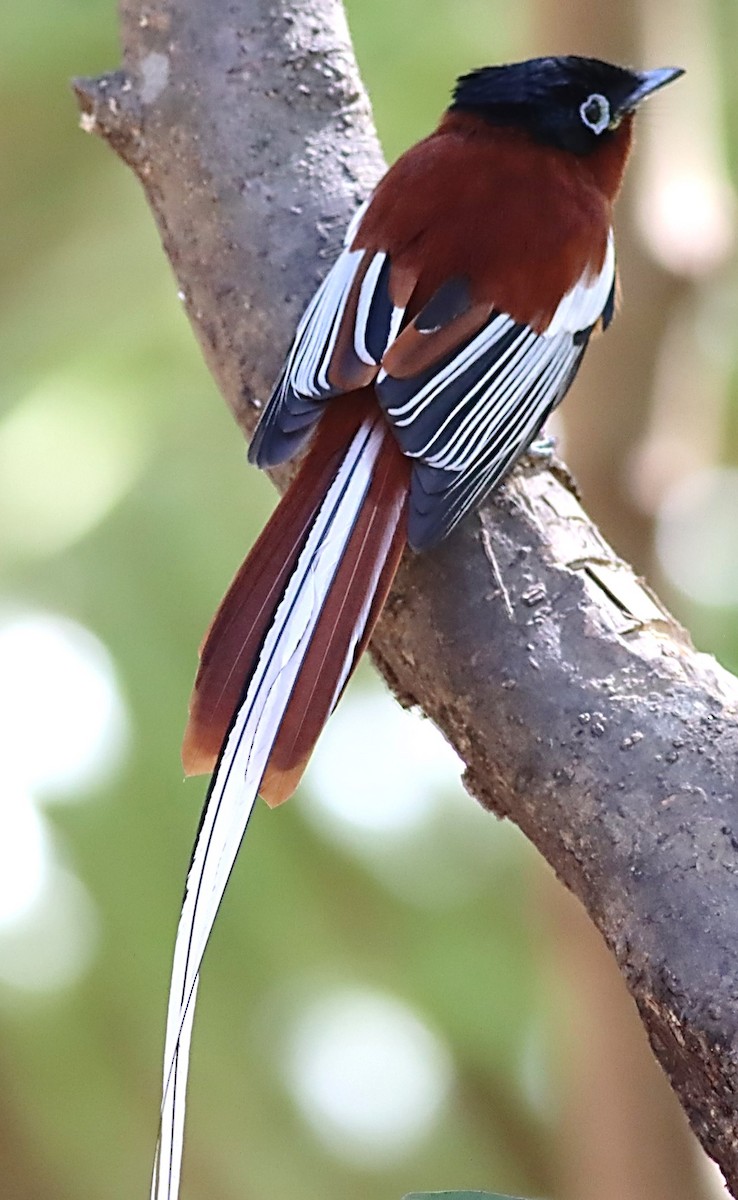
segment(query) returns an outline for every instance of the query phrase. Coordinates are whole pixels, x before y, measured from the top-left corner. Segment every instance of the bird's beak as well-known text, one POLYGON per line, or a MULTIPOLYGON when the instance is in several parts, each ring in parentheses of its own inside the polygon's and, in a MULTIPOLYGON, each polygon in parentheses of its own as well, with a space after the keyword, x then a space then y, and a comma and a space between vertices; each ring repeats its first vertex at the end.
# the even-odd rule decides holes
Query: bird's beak
POLYGON ((643 100, 654 92, 678 78, 684 74, 684 69, 677 67, 667 67, 638 73, 636 84, 625 99, 621 107, 622 112, 632 111, 643 100))

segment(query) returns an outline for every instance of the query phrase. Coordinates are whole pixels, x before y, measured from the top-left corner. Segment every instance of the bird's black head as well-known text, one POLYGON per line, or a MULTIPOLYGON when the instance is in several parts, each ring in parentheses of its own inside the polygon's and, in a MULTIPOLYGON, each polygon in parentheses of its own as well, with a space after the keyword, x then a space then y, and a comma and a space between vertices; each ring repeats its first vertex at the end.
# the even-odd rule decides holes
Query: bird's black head
POLYGON ((638 72, 591 58, 568 56, 531 59, 520 63, 480 68, 458 79, 450 110, 473 112, 494 124, 522 128, 538 141, 581 155, 591 153, 614 131, 624 115, 633 110, 646 96, 684 73, 680 68, 666 68, 648 72, 638 72))

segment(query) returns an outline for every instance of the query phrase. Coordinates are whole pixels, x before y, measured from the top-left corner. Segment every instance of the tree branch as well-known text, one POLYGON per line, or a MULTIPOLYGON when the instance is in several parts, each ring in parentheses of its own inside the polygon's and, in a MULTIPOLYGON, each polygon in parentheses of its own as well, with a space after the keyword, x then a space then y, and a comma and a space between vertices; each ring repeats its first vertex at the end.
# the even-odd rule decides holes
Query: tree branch
MULTIPOLYGON (((582 511, 565 476, 526 467, 434 554, 406 558, 373 644, 374 657, 402 703, 420 705, 454 744, 467 765, 464 784, 484 806, 517 822, 583 903, 617 959, 653 1045, 700 1139, 738 1195, 738 823, 735 815, 738 682, 692 646, 670 615, 608 547, 582 511)), ((149 0, 122 0, 124 70, 75 84, 85 127, 105 138, 139 175, 208 363, 243 429, 249 433, 281 363, 299 314, 329 262, 356 203, 367 195, 383 166, 338 0, 149 0)))

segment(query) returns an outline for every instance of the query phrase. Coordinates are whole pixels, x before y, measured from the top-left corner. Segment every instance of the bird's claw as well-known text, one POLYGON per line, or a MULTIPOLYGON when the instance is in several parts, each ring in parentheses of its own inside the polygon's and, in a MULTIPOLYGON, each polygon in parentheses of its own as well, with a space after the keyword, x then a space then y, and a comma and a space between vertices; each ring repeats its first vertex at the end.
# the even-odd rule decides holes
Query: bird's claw
POLYGON ((545 466, 549 465, 554 457, 557 444, 557 438, 552 435, 544 435, 532 441, 527 450, 528 456, 536 460, 545 466))

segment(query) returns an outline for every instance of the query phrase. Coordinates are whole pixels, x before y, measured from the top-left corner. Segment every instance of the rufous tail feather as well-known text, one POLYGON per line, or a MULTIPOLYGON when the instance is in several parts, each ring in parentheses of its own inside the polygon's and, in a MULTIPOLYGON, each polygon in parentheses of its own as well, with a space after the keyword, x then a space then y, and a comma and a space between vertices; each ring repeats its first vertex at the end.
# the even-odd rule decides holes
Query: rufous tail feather
POLYGON ((295 788, 315 742, 350 675, 378 617, 404 547, 409 468, 377 408, 361 393, 334 406, 322 420, 313 446, 295 480, 234 581, 204 641, 183 756, 188 770, 208 769, 217 754, 217 762, 204 807, 188 877, 175 946, 167 1021, 160 1134, 151 1193, 152 1200, 173 1200, 177 1196, 181 1163, 189 1048, 200 967, 207 942, 256 799, 261 792, 271 804, 282 802, 295 788))

